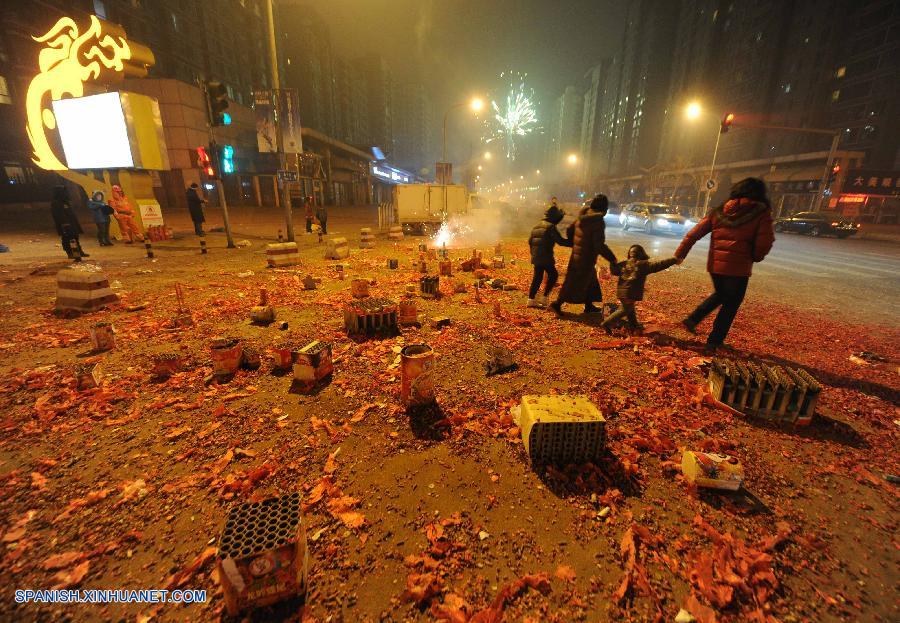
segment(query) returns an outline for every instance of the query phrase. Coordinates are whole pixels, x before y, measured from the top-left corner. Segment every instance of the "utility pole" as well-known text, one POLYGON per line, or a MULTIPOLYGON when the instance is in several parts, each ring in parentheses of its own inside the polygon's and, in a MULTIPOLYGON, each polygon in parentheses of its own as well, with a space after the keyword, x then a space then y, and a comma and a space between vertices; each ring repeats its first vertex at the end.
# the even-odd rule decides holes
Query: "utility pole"
POLYGON ((230 221, 227 203, 224 188, 224 179, 221 164, 221 160, 213 129, 212 112, 210 108, 210 97, 208 88, 205 82, 203 86, 208 112, 207 119, 208 133, 210 148, 214 151, 215 163, 215 171, 217 175, 216 184, 218 200, 223 212, 223 218, 227 244, 227 248, 236 248, 231 231, 230 221))
MULTIPOLYGON (((276 119, 276 137, 279 166, 280 170, 286 170, 286 160, 282 133, 283 129, 283 123, 280 106, 280 83, 278 71, 278 65, 276 35, 274 17, 273 0, 267 0, 267 7, 268 27, 269 35, 270 61, 272 77, 272 90, 274 98, 274 107, 276 119)), ((287 181, 281 182, 282 202, 284 213, 287 241, 291 242, 295 240, 292 218, 292 213, 290 193, 287 181)))

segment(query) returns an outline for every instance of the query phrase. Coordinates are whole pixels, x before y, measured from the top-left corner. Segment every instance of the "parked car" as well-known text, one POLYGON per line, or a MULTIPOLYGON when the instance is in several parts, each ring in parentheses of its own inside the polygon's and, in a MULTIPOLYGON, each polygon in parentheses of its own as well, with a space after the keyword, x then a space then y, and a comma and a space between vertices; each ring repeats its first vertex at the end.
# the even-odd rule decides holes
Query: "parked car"
POLYGON ((621 210, 618 203, 610 201, 608 205, 608 211, 604 218, 605 223, 607 227, 614 226, 618 227, 621 226, 620 220, 621 210))
POLYGON ((694 221, 681 214, 678 208, 666 204, 644 203, 630 203, 620 213, 620 222, 623 230, 635 228, 642 229, 648 233, 669 233, 682 235, 695 225, 694 221))
POLYGON ((842 239, 856 234, 861 225, 834 212, 800 212, 792 216, 775 220, 774 227, 776 232, 788 232, 806 234, 815 237, 826 235, 833 235, 842 239))

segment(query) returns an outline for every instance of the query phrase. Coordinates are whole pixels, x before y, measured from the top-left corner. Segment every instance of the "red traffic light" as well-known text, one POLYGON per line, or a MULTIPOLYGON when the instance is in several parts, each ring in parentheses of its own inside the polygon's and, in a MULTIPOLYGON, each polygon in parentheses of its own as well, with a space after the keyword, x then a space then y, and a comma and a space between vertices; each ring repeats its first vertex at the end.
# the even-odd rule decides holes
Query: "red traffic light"
POLYGON ((840 172, 841 168, 840 164, 834 164, 834 166, 832 168, 832 174, 836 175, 840 172))
POLYGON ((726 133, 732 125, 735 117, 734 113, 727 113, 724 117, 721 123, 721 133, 726 133))

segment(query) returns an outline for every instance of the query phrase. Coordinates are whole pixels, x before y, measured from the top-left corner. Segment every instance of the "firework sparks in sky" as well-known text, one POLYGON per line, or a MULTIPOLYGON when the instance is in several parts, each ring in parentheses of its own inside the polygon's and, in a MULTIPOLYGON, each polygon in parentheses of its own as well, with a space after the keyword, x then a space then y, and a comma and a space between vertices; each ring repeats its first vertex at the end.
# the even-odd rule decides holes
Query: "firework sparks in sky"
POLYGON ((509 80, 509 89, 504 98, 499 101, 491 99, 492 116, 487 119, 488 133, 485 139, 486 143, 501 140, 505 142, 507 158, 515 160, 517 153, 517 140, 531 133, 538 128, 538 120, 534 102, 534 91, 524 83, 527 74, 511 73, 501 74, 501 78, 506 76, 509 80))

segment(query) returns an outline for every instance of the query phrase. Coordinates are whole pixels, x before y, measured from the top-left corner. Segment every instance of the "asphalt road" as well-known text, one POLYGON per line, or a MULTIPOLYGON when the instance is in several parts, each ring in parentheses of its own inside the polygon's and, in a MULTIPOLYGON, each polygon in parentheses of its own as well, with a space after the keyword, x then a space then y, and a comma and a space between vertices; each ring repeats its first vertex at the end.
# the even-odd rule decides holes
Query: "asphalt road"
MULTIPOLYGON (((751 286, 753 291, 763 291, 787 303, 814 310, 839 311, 849 320, 889 325, 897 325, 900 308, 900 244, 855 239, 817 238, 793 234, 776 234, 775 246, 765 260, 755 266, 751 286)), ((617 227, 607 227, 607 241, 617 254, 623 254, 630 244, 642 244, 651 256, 670 257, 681 241, 681 236, 662 234, 648 234, 638 230, 623 231, 617 227)), ((708 236, 695 245, 684 265, 692 269, 705 270, 709 241, 708 236)))

